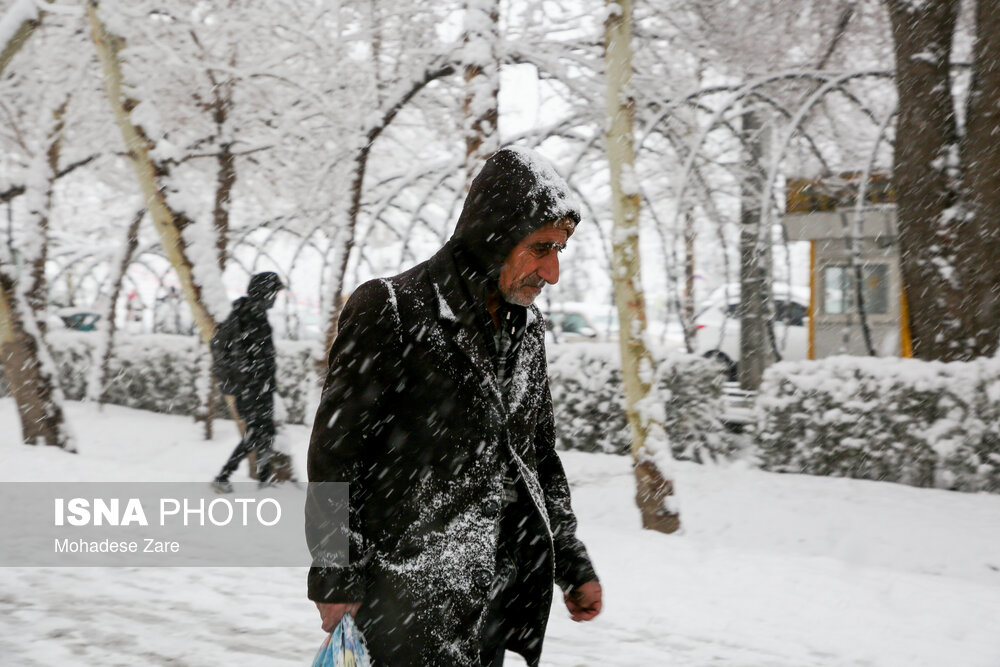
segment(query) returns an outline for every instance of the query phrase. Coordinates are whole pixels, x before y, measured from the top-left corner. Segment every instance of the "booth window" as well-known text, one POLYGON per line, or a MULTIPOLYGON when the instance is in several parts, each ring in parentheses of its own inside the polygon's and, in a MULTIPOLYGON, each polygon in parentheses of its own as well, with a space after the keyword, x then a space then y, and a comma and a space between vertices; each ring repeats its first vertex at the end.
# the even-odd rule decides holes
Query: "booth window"
MULTIPOLYGON (((856 306, 853 277, 854 269, 848 265, 833 265, 824 267, 823 276, 823 313, 833 315, 856 312, 856 306)), ((862 267, 862 293, 866 314, 887 314, 889 310, 889 273, 887 264, 867 264, 862 267)))

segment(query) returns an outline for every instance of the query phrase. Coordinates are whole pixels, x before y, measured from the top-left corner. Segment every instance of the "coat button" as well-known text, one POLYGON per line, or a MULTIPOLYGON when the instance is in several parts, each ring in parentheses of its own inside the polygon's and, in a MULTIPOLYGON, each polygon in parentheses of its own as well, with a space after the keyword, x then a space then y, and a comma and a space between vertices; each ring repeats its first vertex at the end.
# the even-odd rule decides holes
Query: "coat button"
POLYGON ((494 499, 488 499, 483 505, 482 511, 485 517, 490 518, 494 518, 498 516, 500 512, 500 503, 494 499))
POLYGON ((489 571, 485 569, 478 569, 473 572, 473 583, 479 588, 484 589, 489 587, 492 581, 492 577, 489 571))

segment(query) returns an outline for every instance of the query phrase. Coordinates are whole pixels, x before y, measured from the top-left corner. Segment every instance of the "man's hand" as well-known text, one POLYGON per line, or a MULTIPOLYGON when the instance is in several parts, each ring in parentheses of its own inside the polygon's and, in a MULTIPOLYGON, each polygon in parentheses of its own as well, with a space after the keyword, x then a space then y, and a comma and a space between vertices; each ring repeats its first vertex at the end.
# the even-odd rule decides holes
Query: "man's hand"
POLYGON ((564 594, 565 603, 574 621, 590 621, 600 613, 602 608, 602 589, 599 581, 590 581, 571 589, 564 594))
POLYGON ((362 604, 361 602, 351 603, 326 603, 316 602, 322 621, 322 627, 325 632, 332 632, 340 622, 345 613, 349 613, 355 617, 362 604))

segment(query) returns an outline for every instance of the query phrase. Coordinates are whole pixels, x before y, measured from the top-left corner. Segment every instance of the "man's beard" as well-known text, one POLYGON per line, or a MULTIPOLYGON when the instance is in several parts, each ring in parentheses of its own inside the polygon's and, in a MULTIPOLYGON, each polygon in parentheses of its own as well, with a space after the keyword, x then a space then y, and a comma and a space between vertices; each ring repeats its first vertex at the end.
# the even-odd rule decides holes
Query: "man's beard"
POLYGON ((507 302, 524 307, 528 307, 532 305, 537 295, 530 297, 524 296, 521 291, 524 287, 535 287, 539 289, 543 288, 546 284, 545 280, 537 276, 532 275, 521 281, 515 289, 509 291, 501 287, 501 293, 503 297, 507 302))

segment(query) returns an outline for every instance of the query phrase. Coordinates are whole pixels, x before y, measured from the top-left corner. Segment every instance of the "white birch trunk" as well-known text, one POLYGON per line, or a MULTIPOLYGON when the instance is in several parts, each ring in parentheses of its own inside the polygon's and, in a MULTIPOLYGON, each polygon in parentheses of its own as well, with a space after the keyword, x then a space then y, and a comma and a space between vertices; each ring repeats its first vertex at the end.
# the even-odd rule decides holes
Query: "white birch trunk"
POLYGON ((16 54, 24 45, 41 22, 43 13, 39 9, 34 0, 16 0, 0 17, 0 76, 16 54))
POLYGON ((620 348, 627 417, 632 437, 632 452, 637 486, 636 498, 645 528, 671 533, 680 528, 680 514, 672 507, 673 483, 667 469, 672 459, 662 420, 664 405, 655 385, 655 365, 645 341, 646 318, 644 296, 640 279, 639 220, 640 197, 634 169, 635 156, 633 139, 634 101, 631 94, 631 44, 632 0, 608 0, 605 53, 608 121, 606 136, 606 149, 610 168, 614 222, 612 267, 615 295, 620 321, 620 348))
MULTIPOLYGON (((222 292, 220 273, 218 285, 205 284, 197 279, 195 273, 195 261, 191 254, 192 249, 182 233, 183 228, 193 223, 183 215, 173 210, 168 203, 160 180, 162 176, 151 155, 154 144, 140 127, 132 121, 131 111, 136 105, 135 101, 126 98, 123 89, 123 79, 118 53, 120 39, 107 31, 97 14, 97 2, 87 2, 86 9, 92 35, 103 70, 106 91, 123 138, 151 217, 158 232, 166 255, 177 274, 202 340, 208 344, 214 332, 217 319, 224 316, 226 312, 212 313, 221 307, 216 303, 214 310, 206 297, 205 291, 222 292)), ((200 255, 207 255, 207 264, 217 271, 216 256, 212 247, 201 249, 200 255)), ((207 267, 201 266, 204 273, 207 267)))
MULTIPOLYGON (((177 275, 203 342, 209 344, 219 322, 228 314, 229 306, 222 283, 218 262, 217 238, 202 234, 203 238, 196 238, 198 226, 184 214, 171 208, 166 198, 162 181, 165 177, 151 156, 154 144, 139 125, 132 121, 131 112, 137 101, 126 98, 123 89, 123 79, 118 52, 121 40, 107 31, 97 14, 97 1, 93 0, 85 5, 92 36, 104 73, 106 91, 140 185, 150 215, 160 235, 162 246, 177 275), (185 238, 185 230, 194 241, 185 238)), ((227 405, 242 437, 244 429, 233 398, 227 396, 227 405)), ((274 472, 277 480, 289 478, 291 469, 276 462, 274 472)))

